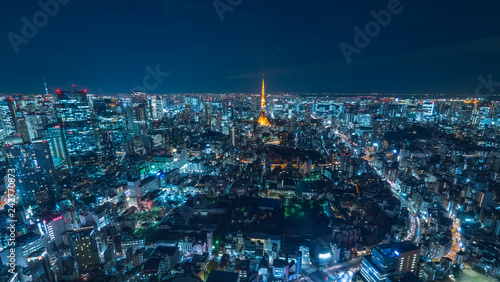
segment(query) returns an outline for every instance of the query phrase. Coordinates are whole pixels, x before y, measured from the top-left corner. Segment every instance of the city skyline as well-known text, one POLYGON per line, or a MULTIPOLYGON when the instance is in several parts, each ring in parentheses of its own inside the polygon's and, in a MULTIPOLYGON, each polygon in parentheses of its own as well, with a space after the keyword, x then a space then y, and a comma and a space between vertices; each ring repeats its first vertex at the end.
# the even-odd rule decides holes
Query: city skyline
POLYGON ((193 282, 230 281, 314 281, 434 281, 451 275, 466 278, 480 273, 499 279, 500 265, 496 263, 500 227, 498 194, 500 190, 499 97, 469 98, 392 97, 370 96, 347 97, 279 94, 267 96, 264 78, 260 78, 261 95, 233 94, 188 94, 152 95, 139 90, 126 95, 97 95, 75 86, 71 92, 60 88, 55 94, 8 95, 0 103, 0 139, 3 144, 0 154, 0 174, 6 180, 0 203, 0 218, 10 224, 1 242, 0 260, 5 264, 0 270, 0 277, 24 277, 28 280, 101 281, 112 278, 125 281, 151 281, 193 278, 193 282), (119 271, 116 265, 126 267, 129 271, 119 271))
POLYGON ((38 0, 5 2, 0 14, 0 63, 0 180, 0 282, 303 282, 399 282, 500 281, 500 48, 500 1, 371 0, 331 1, 282 0, 262 1, 236 0, 87 0, 38 0))

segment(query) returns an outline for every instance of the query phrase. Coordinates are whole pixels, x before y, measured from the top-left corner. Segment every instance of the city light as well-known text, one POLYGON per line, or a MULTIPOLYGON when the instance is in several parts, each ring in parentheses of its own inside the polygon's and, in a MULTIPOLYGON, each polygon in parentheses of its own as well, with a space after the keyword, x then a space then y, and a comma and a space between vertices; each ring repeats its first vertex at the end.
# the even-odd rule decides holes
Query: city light
POLYGON ((231 0, 197 1, 124 1, 119 7, 102 2, 49 0, 43 1, 4 1, 4 30, 9 42, 1 51, 5 60, 0 101, 0 159, 4 185, 0 190, 0 220, 5 228, 0 241, 1 274, 5 281, 154 281, 159 280, 220 282, 277 281, 416 281, 494 279, 500 278, 500 189, 500 73, 494 73, 493 63, 500 62, 496 33, 500 30, 500 21, 490 20, 500 12, 500 5, 493 1, 465 3, 433 1, 436 12, 426 13, 415 1, 311 1, 268 1, 264 3, 231 0), (443 32, 453 24, 453 32, 443 32))
POLYGON ((320 259, 327 259, 331 258, 331 254, 329 253, 320 253, 319 256, 320 259))

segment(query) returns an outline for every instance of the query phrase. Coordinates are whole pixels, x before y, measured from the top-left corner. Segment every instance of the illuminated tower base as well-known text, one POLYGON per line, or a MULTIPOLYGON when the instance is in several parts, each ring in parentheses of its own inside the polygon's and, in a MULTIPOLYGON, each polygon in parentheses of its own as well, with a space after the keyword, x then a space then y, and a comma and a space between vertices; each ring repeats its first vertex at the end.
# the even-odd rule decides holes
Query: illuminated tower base
POLYGON ((265 88, 264 79, 263 77, 262 83, 262 87, 261 106, 261 111, 260 116, 258 121, 259 125, 264 126, 271 126, 271 125, 266 115, 266 109, 265 92, 265 88))
POLYGON ((270 122, 268 120, 264 111, 261 111, 261 113, 258 121, 259 125, 264 126, 271 126, 270 122))

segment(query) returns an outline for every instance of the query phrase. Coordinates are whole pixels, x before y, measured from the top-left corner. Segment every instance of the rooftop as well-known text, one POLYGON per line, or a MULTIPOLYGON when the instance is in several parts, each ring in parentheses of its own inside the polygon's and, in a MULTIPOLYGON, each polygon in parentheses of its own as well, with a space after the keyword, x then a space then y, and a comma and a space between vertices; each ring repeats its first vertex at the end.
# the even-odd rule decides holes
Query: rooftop
POLYGON ((220 281, 229 282, 237 282, 239 277, 239 274, 237 273, 212 270, 210 273, 206 282, 222 282, 220 281))

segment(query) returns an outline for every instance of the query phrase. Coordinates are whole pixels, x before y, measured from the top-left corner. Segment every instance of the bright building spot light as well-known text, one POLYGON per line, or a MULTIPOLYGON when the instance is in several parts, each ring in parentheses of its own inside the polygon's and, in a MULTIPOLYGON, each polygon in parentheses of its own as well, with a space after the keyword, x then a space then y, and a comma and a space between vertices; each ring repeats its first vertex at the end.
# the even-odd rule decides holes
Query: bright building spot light
POLYGON ((331 257, 331 254, 330 253, 327 253, 323 254, 319 254, 319 258, 322 259, 327 259, 331 257))

